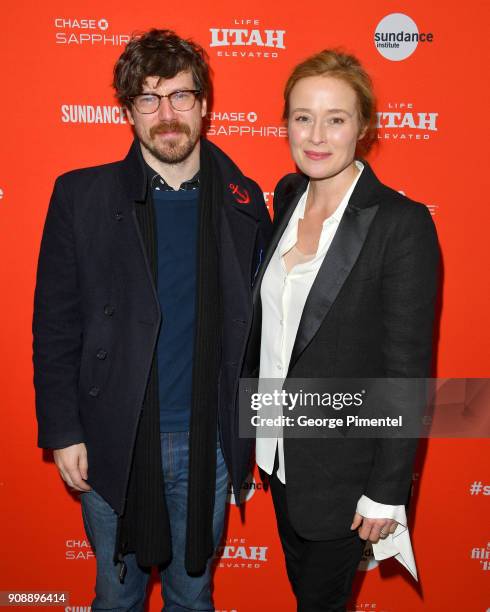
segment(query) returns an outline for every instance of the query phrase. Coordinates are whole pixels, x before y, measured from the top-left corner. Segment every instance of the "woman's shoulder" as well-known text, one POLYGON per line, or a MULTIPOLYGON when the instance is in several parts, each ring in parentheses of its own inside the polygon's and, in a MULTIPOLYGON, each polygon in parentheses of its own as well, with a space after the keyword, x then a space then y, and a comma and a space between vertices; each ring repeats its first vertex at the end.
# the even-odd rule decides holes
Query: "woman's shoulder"
POLYGON ((381 183, 377 193, 377 203, 379 207, 378 213, 376 217, 379 223, 383 224, 386 228, 391 227, 394 231, 398 232, 402 235, 413 234, 411 233, 422 234, 428 232, 435 235, 436 233, 434 222, 429 208, 423 203, 415 200, 409 197, 404 193, 382 184, 381 183))
POLYGON ((274 210, 276 211, 284 206, 288 202, 298 193, 305 190, 308 183, 308 179, 305 175, 298 173, 289 173, 282 177, 278 182, 274 190, 274 210))
MULTIPOLYGON (((398 221, 403 219, 408 222, 411 220, 423 222, 431 221, 431 215, 426 205, 421 202, 414 200, 402 191, 397 190, 381 182, 367 162, 363 160, 364 168, 357 188, 362 192, 366 192, 365 198, 369 200, 371 204, 378 204, 381 217, 398 221)), ((357 194, 362 198, 362 194, 357 194)))
POLYGON ((308 178, 304 175, 300 173, 294 172, 296 173, 289 173, 283 176, 278 182, 274 190, 274 194, 278 194, 284 196, 296 191, 303 186, 305 189, 308 182, 308 178))

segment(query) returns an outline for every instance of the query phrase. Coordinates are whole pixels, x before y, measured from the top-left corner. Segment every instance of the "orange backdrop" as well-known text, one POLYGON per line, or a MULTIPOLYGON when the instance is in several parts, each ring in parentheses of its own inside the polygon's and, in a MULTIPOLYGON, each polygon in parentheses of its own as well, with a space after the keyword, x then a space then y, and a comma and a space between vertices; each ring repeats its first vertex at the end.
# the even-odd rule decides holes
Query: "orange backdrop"
MULTIPOLYGON (((0 590, 62 590, 71 593, 67 611, 89 610, 96 566, 81 524, 79 502, 61 483, 49 453, 36 448, 30 329, 36 260, 46 210, 55 176, 70 169, 123 158, 133 136, 110 90, 112 66, 132 32, 155 27, 175 29, 180 35, 193 37, 208 50, 214 75, 215 92, 208 137, 230 154, 246 173, 259 181, 270 204, 276 180, 293 168, 281 119, 281 91, 288 72, 299 60, 324 47, 341 47, 358 55, 374 79, 381 114, 378 145, 369 157, 381 180, 429 206, 438 229, 444 259, 444 285, 437 356, 437 375, 447 377, 488 376, 489 332, 484 318, 489 311, 487 276, 489 175, 485 160, 489 102, 487 37, 488 3, 475 0, 459 3, 379 0, 364 3, 284 2, 276 4, 252 0, 245 3, 189 1, 182 3, 134 3, 111 0, 50 0, 41 4, 20 0, 2 9, 3 94, 0 98, 4 131, 0 179, 1 387, 2 391, 0 479, 0 590), (414 22, 422 38, 411 55, 396 62, 384 56, 373 39, 381 20, 394 13, 404 14, 390 20, 408 28, 414 22)), ((358 574, 350 610, 383 612, 442 611, 486 611, 490 606, 490 534, 488 516, 490 496, 487 440, 424 440, 414 475, 411 529, 420 578, 419 585, 392 559, 380 565, 367 558, 358 574)), ((268 491, 263 490, 257 472, 243 516, 230 506, 226 537, 216 563, 215 596, 217 609, 225 612, 294 611, 268 491)), ((158 610, 161 604, 158 586, 153 583, 149 610, 158 610)), ((400 44, 399 53, 408 53, 408 45, 400 44)))

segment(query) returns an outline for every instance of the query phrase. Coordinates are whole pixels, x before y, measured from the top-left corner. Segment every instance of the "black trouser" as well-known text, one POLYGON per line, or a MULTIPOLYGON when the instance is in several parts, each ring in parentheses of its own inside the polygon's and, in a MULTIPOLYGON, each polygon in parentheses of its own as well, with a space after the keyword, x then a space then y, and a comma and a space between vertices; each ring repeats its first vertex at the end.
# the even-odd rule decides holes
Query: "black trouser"
POLYGON ((269 478, 279 533, 286 561, 287 572, 297 600, 297 612, 344 612, 350 595, 353 580, 362 555, 365 542, 359 538, 356 532, 350 537, 333 540, 319 541, 305 540, 294 531, 289 519, 286 495, 286 486, 279 481, 275 474, 269 478))

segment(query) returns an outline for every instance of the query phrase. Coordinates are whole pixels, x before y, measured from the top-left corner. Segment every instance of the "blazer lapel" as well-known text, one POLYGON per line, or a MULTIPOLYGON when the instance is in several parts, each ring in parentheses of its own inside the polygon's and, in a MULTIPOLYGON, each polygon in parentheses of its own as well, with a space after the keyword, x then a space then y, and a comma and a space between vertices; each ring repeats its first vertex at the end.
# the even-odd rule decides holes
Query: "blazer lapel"
POLYGON ((297 205, 307 186, 308 181, 305 177, 293 192, 290 200, 284 204, 284 211, 278 220, 274 220, 274 227, 272 237, 263 259, 256 278, 253 289, 253 303, 255 308, 260 300, 260 289, 264 274, 272 257, 297 205))
POLYGON ((312 340, 330 309, 358 258, 368 233, 371 224, 378 210, 376 194, 376 187, 380 184, 367 163, 363 162, 365 167, 348 204, 334 238, 312 286, 303 311, 292 352, 288 371, 294 366, 301 354, 312 340))

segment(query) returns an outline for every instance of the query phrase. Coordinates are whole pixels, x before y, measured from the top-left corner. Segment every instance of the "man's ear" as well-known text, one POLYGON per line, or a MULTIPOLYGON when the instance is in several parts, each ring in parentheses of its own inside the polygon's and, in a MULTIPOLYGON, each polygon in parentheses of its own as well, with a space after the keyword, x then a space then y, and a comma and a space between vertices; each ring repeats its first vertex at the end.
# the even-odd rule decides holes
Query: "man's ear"
POLYGON ((207 100, 208 99, 204 98, 201 101, 201 115, 203 119, 206 116, 207 112, 207 100))

